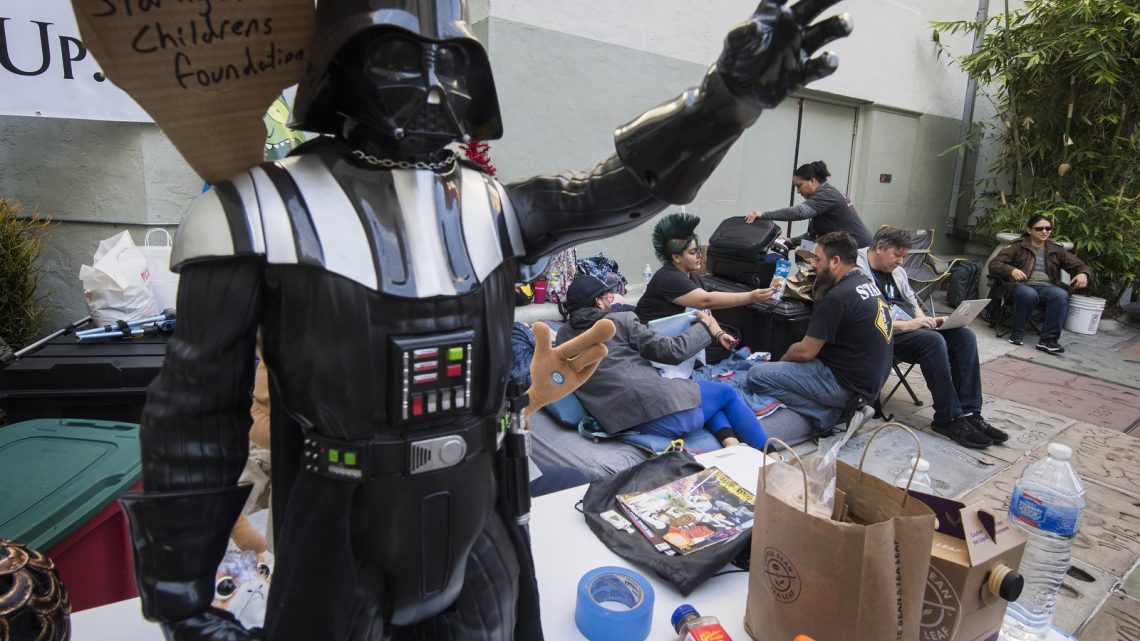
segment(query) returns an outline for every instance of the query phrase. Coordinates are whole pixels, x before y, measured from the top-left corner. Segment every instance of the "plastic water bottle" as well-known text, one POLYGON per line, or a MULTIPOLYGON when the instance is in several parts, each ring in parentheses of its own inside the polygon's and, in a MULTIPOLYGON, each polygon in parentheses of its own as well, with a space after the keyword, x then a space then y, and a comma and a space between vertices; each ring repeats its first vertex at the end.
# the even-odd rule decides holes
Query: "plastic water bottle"
POLYGON ((929 472, 930 464, 926 459, 922 458, 912 457, 909 464, 899 475, 894 481, 894 485, 905 490, 909 480, 910 484, 909 489, 929 495, 937 494, 933 487, 933 482, 929 472), (915 470, 912 481, 910 477, 912 470, 915 470))
POLYGON ((645 264, 642 274, 644 283, 648 284, 652 277, 654 273, 654 271, 649 264, 645 264))
POLYGON ((786 280, 791 273, 792 263, 784 258, 777 261, 772 281, 770 286, 774 291, 771 300, 776 301, 781 300, 783 295, 786 284, 786 280))
POLYGON ((1010 641, 1039 641, 1047 637, 1055 607, 1056 594, 1070 566, 1071 546, 1080 514, 1084 506, 1084 491, 1077 474, 1070 463, 1072 450, 1063 444, 1051 443, 1048 447, 1048 456, 1028 466, 1016 484, 1010 502, 1010 522, 1025 534, 1027 541, 1020 568, 1025 582, 1021 596, 1008 606, 1002 626, 1000 639, 1010 641))
POLYGON ((682 604, 672 613, 671 622, 678 635, 679 641, 731 641, 730 637, 721 625, 716 617, 708 616, 701 616, 691 604, 682 604))

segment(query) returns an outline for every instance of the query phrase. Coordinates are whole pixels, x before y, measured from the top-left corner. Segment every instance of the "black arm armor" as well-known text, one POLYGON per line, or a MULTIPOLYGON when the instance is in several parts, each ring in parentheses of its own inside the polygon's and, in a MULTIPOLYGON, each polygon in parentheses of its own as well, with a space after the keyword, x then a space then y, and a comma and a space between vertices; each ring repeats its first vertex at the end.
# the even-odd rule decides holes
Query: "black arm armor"
POLYGON ((182 268, 178 296, 178 328, 168 343, 163 369, 148 391, 148 401, 143 412, 140 438, 144 489, 147 493, 229 487, 236 484, 247 458, 256 329, 260 303, 261 261, 258 257, 195 262, 182 268))
POLYGON ((652 196, 615 155, 611 156, 589 172, 565 173, 553 176, 540 176, 504 185, 519 222, 527 252, 522 262, 530 263, 568 247, 590 240, 606 237, 631 229, 665 208, 667 203, 652 196))
POLYGON ((119 499, 129 522, 136 569, 136 577, 145 616, 150 621, 171 624, 208 611, 213 598, 216 569, 226 551, 230 528, 243 508, 251 486, 244 485, 220 489, 195 492, 133 493, 119 499))
POLYGON ((742 132, 759 118, 760 110, 733 95, 713 66, 708 72, 700 88, 690 89, 674 100, 660 105, 615 131, 616 152, 628 169, 654 196, 669 203, 684 204, 691 202, 701 187, 742 132))

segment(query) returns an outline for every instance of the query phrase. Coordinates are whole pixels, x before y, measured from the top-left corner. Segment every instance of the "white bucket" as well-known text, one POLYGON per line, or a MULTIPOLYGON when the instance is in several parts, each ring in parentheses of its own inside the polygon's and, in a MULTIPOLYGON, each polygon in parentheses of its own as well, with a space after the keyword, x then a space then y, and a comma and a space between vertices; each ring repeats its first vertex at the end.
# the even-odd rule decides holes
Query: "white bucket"
POLYGON ((1069 300, 1068 313, 1064 327, 1066 331, 1089 335, 1095 335, 1106 303, 1105 299, 1094 297, 1078 295, 1072 295, 1069 300))

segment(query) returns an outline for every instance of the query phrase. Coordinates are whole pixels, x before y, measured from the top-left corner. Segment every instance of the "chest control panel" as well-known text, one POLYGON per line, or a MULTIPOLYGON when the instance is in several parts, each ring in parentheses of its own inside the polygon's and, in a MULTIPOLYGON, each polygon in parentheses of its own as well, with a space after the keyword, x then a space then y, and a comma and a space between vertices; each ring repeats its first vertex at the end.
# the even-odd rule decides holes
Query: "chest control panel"
POLYGON ((470 406, 472 395, 472 376, 474 331, 466 330, 429 336, 394 338, 391 353, 395 371, 392 380, 399 386, 396 397, 399 398, 397 423, 404 423, 464 412, 470 406))

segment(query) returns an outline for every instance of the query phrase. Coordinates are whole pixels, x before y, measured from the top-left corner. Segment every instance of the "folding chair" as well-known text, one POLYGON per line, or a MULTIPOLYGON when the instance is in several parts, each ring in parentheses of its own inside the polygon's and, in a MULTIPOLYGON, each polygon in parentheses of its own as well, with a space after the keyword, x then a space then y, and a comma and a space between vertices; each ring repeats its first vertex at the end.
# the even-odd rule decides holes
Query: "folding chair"
MULTIPOLYGON (((880 405, 885 406, 894 395, 900 386, 905 388, 915 406, 922 406, 923 402, 919 399, 907 380, 907 377, 916 366, 914 363, 908 363, 895 359, 892 364, 892 367, 898 379, 898 380, 885 397, 881 399, 880 405), (901 371, 900 365, 907 365, 906 371, 901 371)), ((883 414, 880 406, 878 413, 883 414)))
POLYGON ((930 230, 909 230, 912 235, 911 249, 902 265, 921 305, 925 303, 927 313, 932 316, 936 315, 933 299, 933 294, 950 275, 950 269, 963 258, 944 259, 931 252, 934 241, 934 230, 930 230))
MULTIPOLYGON (((995 328, 995 336, 1000 339, 1010 333, 1011 328, 1002 328, 1012 315, 1013 305, 1008 292, 1003 297, 995 295, 1001 280, 995 276, 990 275, 987 279, 990 289, 990 302, 987 308, 989 315, 989 328, 995 328)), ((1042 307, 1040 303, 1030 314, 1026 328, 1037 334, 1041 332, 1042 307)))

